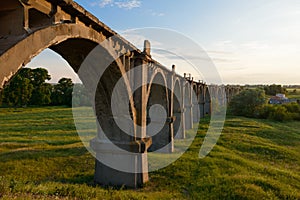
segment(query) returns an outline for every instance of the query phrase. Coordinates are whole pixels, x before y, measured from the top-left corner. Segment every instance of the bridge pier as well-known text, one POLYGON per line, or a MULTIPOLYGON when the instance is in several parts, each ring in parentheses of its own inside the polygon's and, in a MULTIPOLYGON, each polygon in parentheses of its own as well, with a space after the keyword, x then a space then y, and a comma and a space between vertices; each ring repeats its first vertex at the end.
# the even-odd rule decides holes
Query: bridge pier
POLYGON ((209 86, 206 86, 204 91, 205 91, 204 95, 205 94, 204 98, 205 102, 204 107, 204 114, 206 115, 210 115, 211 113, 211 109, 212 111, 211 106, 212 106, 211 103, 211 98, 210 91, 208 87, 209 86))
POLYGON ((193 124, 192 111, 192 105, 190 104, 186 105, 185 106, 185 130, 188 130, 193 128, 193 124))
POLYGON ((148 169, 147 150, 149 143, 143 141, 127 142, 119 142, 118 144, 114 144, 108 140, 103 140, 95 139, 91 141, 91 146, 96 152, 96 158, 94 180, 95 183, 103 185, 120 186, 125 186, 133 188, 139 187, 143 184, 148 181, 148 169), (111 168, 117 165, 118 169, 111 168))
MULTIPOLYGON (((177 123, 180 123, 180 127, 179 125, 177 133, 175 131, 175 138, 178 139, 184 139, 186 137, 185 132, 186 128, 185 127, 185 110, 184 101, 185 103, 184 91, 182 87, 181 89, 181 94, 179 95, 180 99, 180 104, 178 105, 176 111, 177 109, 176 116, 181 116, 180 117, 179 119, 176 117, 177 122, 175 121, 177 123)), ((185 84, 183 83, 185 82, 181 81, 181 85, 185 84)), ((175 91, 176 93, 176 90, 175 91)))

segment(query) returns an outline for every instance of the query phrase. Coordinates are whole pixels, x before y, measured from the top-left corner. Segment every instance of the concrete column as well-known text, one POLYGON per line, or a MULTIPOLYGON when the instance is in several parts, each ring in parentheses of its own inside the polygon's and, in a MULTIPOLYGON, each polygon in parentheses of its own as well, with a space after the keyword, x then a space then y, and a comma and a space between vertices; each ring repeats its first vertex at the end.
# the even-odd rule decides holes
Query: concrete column
POLYGON ((181 89, 182 93, 181 91, 181 133, 180 131, 181 135, 181 138, 185 138, 185 129, 186 131, 185 124, 185 116, 186 118, 185 113, 185 80, 181 82, 181 87, 182 85, 181 89))
POLYGON ((173 113, 174 107, 174 87, 175 69, 175 65, 173 65, 172 68, 172 72, 171 76, 168 77, 168 83, 169 87, 167 88, 172 88, 172 91, 169 91, 169 114, 168 112, 169 118, 169 122, 168 120, 169 126, 169 137, 170 144, 168 150, 170 152, 174 152, 174 120, 176 120, 174 116, 174 111, 173 113))
POLYGON ((199 107, 198 98, 199 93, 198 91, 198 87, 196 84, 196 91, 193 91, 192 89, 192 98, 193 106, 192 104, 193 112, 193 123, 199 123, 200 119, 199 107))
POLYGON ((204 113, 210 115, 211 113, 211 102, 210 89, 209 91, 208 86, 205 86, 205 100, 204 109, 204 113))
MULTIPOLYGON (((132 137, 130 137, 125 133, 123 133, 116 128, 113 122, 114 118, 110 119, 110 116, 103 116, 102 121, 108 122, 100 125, 107 129, 112 131, 108 132, 110 138, 103 135, 98 137, 91 141, 91 146, 96 152, 96 156, 97 158, 95 168, 95 175, 94 179, 96 183, 104 185, 122 186, 123 185, 135 188, 140 186, 144 183, 148 181, 148 165, 147 150, 151 144, 151 138, 146 138, 146 108, 147 100, 146 102, 147 83, 146 85, 147 75, 146 57, 143 55, 138 55, 133 58, 133 65, 141 69, 134 72, 134 84, 141 86, 139 90, 135 91, 133 99, 135 104, 135 108, 131 113, 136 117, 133 125, 130 116, 119 116, 124 118, 124 125, 128 124, 128 131, 132 131, 132 137)), ((131 63, 127 62, 124 67, 131 67, 131 63)))
POLYGON ((187 130, 192 129, 193 125, 193 120, 192 105, 192 101, 191 97, 192 91, 191 85, 188 83, 187 82, 186 87, 190 87, 187 89, 185 87, 185 92, 187 92, 187 94, 185 94, 185 130, 187 130))
POLYGON ((200 118, 206 117, 205 116, 204 108, 205 102, 205 93, 204 95, 205 91, 203 86, 202 84, 198 87, 200 87, 199 94, 199 106, 200 118))

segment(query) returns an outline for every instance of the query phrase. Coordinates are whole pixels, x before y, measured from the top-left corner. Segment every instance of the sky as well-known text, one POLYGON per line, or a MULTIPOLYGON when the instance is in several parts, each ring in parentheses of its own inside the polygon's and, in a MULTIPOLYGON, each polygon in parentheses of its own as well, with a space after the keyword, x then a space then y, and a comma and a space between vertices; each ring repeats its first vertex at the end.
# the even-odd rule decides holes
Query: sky
MULTIPOLYGON (((225 84, 300 84, 300 0, 184 0, 77 0, 77 2, 111 28, 122 35, 126 31, 133 29, 149 27, 161 28, 175 31, 191 39, 207 52, 225 84)), ((59 76, 74 77, 71 69, 65 61, 49 50, 45 50, 29 63, 29 67, 47 67, 51 74, 53 83, 58 80, 59 76)), ((164 59, 158 56, 155 58, 159 61, 164 59)), ((137 47, 142 46, 132 41, 137 47)), ((155 42, 151 46, 155 49, 155 42)), ((171 59, 169 63, 177 61, 171 59)), ((75 82, 80 79, 74 78, 75 82)))

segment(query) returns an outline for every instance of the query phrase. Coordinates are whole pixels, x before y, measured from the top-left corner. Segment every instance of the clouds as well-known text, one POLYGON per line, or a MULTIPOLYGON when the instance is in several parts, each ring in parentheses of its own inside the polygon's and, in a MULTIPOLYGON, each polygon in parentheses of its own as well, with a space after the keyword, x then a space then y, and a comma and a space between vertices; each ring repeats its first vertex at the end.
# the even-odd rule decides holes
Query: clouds
POLYGON ((120 8, 128 9, 129 10, 135 8, 137 8, 141 6, 141 1, 137 0, 130 0, 128 1, 123 1, 115 2, 115 6, 116 5, 120 8))
POLYGON ((224 81, 228 83, 244 83, 253 84, 264 83, 270 84, 274 83, 281 84, 298 84, 300 75, 299 67, 298 63, 300 62, 299 52, 299 46, 296 42, 295 44, 283 43, 279 41, 257 40, 231 41, 225 40, 212 43, 208 48, 214 50, 207 53, 212 57, 214 62, 223 78, 224 81), (227 60, 232 62, 223 62, 223 59, 227 60), (218 53, 220 52, 226 52, 224 53, 218 53))
POLYGON ((134 8, 138 8, 141 7, 141 1, 139 0, 117 0, 119 1, 111 0, 99 0, 101 1, 96 1, 91 3, 90 5, 94 7, 95 6, 99 6, 101 8, 109 7, 113 7, 115 6, 122 9, 130 10, 134 8))

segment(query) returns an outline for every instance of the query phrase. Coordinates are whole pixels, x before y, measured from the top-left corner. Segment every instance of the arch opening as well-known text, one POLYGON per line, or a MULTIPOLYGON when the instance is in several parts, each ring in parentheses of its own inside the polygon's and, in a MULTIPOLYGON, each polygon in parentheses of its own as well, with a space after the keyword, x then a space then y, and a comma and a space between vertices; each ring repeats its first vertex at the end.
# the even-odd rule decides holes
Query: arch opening
POLYGON ((172 140, 172 135, 170 131, 170 123, 168 119, 169 115, 168 89, 167 88, 165 79, 162 74, 158 72, 153 79, 149 89, 149 94, 147 104, 147 135, 152 136, 152 144, 148 150, 148 152, 169 152, 170 144, 172 140))
POLYGON ((205 91, 205 102, 204 111, 205 115, 210 115, 211 113, 211 98, 210 91, 208 86, 206 86, 205 91))
POLYGON ((185 129, 187 130, 192 129, 193 124, 192 109, 191 89, 191 85, 187 82, 184 87, 184 99, 185 115, 184 113, 185 119, 185 129))
POLYGON ((182 106, 181 108, 182 102, 181 98, 182 96, 180 86, 180 84, 178 80, 175 83, 174 87, 174 91, 173 96, 174 94, 173 101, 173 114, 175 118, 175 120, 173 123, 174 134, 174 138, 179 139, 179 138, 181 139, 185 137, 184 134, 183 130, 182 117, 182 106))

